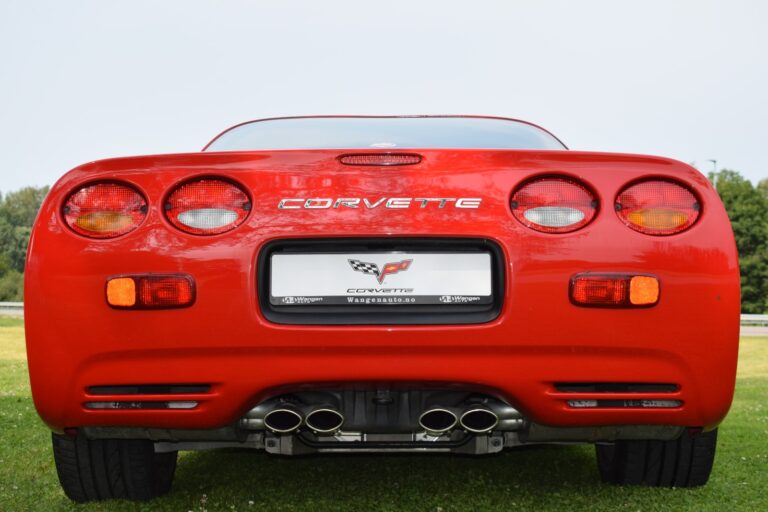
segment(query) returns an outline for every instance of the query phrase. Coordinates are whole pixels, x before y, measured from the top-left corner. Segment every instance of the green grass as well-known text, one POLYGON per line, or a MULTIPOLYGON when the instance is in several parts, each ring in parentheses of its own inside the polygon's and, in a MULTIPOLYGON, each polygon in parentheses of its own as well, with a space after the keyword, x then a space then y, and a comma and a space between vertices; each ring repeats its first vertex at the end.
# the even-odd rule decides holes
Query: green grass
POLYGON ((768 510, 768 339, 743 338, 736 398, 733 409, 722 426, 714 471, 708 486, 694 490, 626 488, 603 485, 599 481, 591 446, 553 446, 524 448, 489 457, 430 456, 330 456, 298 458, 280 458, 249 451, 219 451, 182 454, 171 495, 145 504, 111 502, 74 506, 59 489, 51 454, 49 433, 37 417, 31 401, 24 355, 22 322, 0 319, 0 511, 102 511, 200 511, 205 510, 284 511, 476 511, 487 510, 630 511, 679 510, 704 511, 768 510))

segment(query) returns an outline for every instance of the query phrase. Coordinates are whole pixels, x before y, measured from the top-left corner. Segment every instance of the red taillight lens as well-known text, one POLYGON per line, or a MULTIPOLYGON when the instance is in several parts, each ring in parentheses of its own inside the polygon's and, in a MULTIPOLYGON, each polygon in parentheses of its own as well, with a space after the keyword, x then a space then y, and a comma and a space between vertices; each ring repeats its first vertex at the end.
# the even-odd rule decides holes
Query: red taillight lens
POLYGON ((651 235, 670 235, 686 230, 695 223, 700 214, 700 204, 695 196, 688 188, 671 181, 653 179, 636 183, 623 190, 616 199, 615 208, 620 219, 629 227, 639 232, 651 235))
POLYGON ((571 296, 574 302, 581 305, 593 305, 618 306, 625 303, 628 292, 628 284, 627 280, 596 276, 592 277, 580 277, 572 279, 571 296))
POLYGON ((421 155, 410 153, 386 154, 373 153, 371 154, 355 154, 343 155, 339 157, 339 161, 343 164, 347 165, 366 166, 388 166, 411 165, 420 163, 422 159, 421 155))
POLYGON ((581 274, 572 277, 570 284, 570 298, 574 304, 584 306, 609 307, 645 307, 655 305, 659 299, 660 288, 658 279, 654 276, 619 274, 581 274))
POLYGON ((134 309, 158 309, 187 307, 193 304, 195 298, 194 281, 191 276, 184 274, 165 275, 149 274, 138 274, 140 275, 121 276, 108 279, 106 290, 107 301, 109 305, 117 308, 134 309))
POLYGON ((64 205, 62 211, 66 224, 77 233, 92 238, 113 238, 127 233, 138 227, 147 215, 147 202, 141 194, 131 187, 123 184, 109 182, 92 184, 81 188, 75 191, 69 196, 64 205))
POLYGON ((571 179, 556 177, 548 177, 531 181, 525 184, 514 193, 511 200, 511 206, 513 214, 521 223, 535 230, 550 233, 564 233, 576 230, 588 224, 594 217, 597 211, 597 201, 592 192, 583 185, 571 179))
POLYGON ((247 194, 238 186, 228 181, 212 178, 204 178, 187 182, 181 185, 172 192, 166 201, 165 210, 168 220, 177 228, 188 233, 200 235, 212 235, 222 233, 235 228, 243 222, 251 209, 251 203, 247 194))
POLYGON ((193 289, 191 279, 185 276, 149 276, 138 279, 137 302, 147 307, 163 308, 164 307, 181 307, 190 305, 193 301, 193 289))

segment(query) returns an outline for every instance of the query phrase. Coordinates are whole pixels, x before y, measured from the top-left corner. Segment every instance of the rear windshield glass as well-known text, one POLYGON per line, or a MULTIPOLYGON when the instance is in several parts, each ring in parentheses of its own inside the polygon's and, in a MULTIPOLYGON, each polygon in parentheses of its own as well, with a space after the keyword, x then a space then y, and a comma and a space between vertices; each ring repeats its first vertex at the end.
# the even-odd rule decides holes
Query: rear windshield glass
POLYGON ((275 119, 251 122, 234 127, 217 137, 206 147, 205 151, 240 151, 306 149, 431 148, 466 149, 565 149, 562 143, 546 131, 529 124, 513 120, 472 117, 310 117, 275 119))

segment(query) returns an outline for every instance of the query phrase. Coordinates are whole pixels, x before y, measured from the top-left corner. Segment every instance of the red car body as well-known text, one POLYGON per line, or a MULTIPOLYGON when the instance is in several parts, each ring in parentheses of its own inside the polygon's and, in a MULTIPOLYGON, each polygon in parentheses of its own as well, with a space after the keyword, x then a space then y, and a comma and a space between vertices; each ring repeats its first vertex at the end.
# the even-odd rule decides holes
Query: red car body
MULTIPOLYGON (((211 152, 111 159, 88 163, 69 172, 52 188, 38 216, 31 239, 25 281, 25 319, 30 374, 35 407, 54 432, 85 427, 131 427, 173 429, 217 429, 236 422, 254 406, 286 390, 320 387, 363 387, 379 383, 407 386, 416 383, 460 383, 480 389, 518 409, 528 421, 550 427, 653 425, 713 429, 726 417, 734 391, 739 325, 739 275, 737 255, 730 224, 715 190, 704 176, 688 165, 661 157, 572 151, 449 149, 410 149, 423 158, 419 164, 387 167, 343 165, 337 157, 350 151, 322 150, 211 152), (480 239, 497 245, 503 260, 503 297, 498 314, 487 321, 462 324, 390 325, 323 325, 278 323, 269 319, 260 302, 259 255, 273 241, 394 237, 428 239, 480 239), (224 234, 203 237, 179 231, 164 215, 164 201, 179 184, 196 177, 219 177, 237 184, 251 195, 253 208, 243 224, 224 234), (592 189, 599 204, 594 220, 579 230, 559 235, 531 230, 516 219, 510 208, 511 193, 528 180, 551 175, 574 179, 592 189), (627 228, 611 206, 628 183, 659 177, 673 180, 694 192, 702 207, 694 226, 672 236, 651 236, 627 228), (126 235, 109 239, 89 239, 66 227, 61 208, 76 189, 100 181, 128 183, 145 197, 149 208, 143 223, 126 235), (128 311, 110 307, 105 301, 105 283, 113 275, 178 272, 194 277, 196 297, 191 308, 128 311), (580 308, 568 298, 571 277, 584 272, 653 274, 661 284, 659 304, 644 308, 580 308), (90 387, 140 384, 207 383, 210 389, 183 397, 199 403, 192 409, 89 409, 83 404, 95 400, 131 400, 121 394, 90 395, 90 387), (281 198, 418 198, 434 197, 483 198, 481 207, 473 209, 426 207, 391 209, 277 209, 281 198), (672 392, 566 392, 554 386, 560 382, 639 382, 675 384, 672 392), (662 398, 680 401, 672 408, 569 408, 568 400, 652 400, 662 398)), ((177 395, 155 394, 153 400, 175 400, 177 395)))

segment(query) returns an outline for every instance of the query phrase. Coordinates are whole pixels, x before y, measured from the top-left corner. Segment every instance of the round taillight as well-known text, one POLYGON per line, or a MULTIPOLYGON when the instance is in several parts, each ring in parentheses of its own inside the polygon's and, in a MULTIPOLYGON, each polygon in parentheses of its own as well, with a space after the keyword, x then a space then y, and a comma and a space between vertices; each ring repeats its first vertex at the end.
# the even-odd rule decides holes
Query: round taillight
POLYGON ((671 235, 684 231, 694 224, 700 215, 700 203, 694 194, 687 188, 675 182, 657 179, 652 179, 635 183, 624 189, 618 196, 615 203, 615 208, 620 219, 629 227, 639 232, 651 235, 671 235))
POLYGON ((113 238, 127 233, 138 227, 147 215, 147 202, 141 194, 130 186, 118 183, 105 182, 88 185, 74 191, 67 199, 63 207, 62 211, 65 222, 73 230, 82 235, 93 238, 113 238))
POLYGON ((561 177, 546 177, 527 182, 514 193, 511 199, 511 206, 514 216, 523 224, 532 229, 548 233, 564 233, 576 230, 588 224, 595 216, 598 204, 594 195, 588 188, 572 179, 561 177))
POLYGON ((215 178, 202 178, 184 183, 177 187, 168 197, 165 204, 165 212, 168 219, 174 226, 185 232, 198 235, 212 235, 222 233, 235 228, 245 220, 251 208, 251 203, 247 194, 238 186, 231 182, 215 178))

